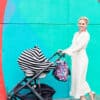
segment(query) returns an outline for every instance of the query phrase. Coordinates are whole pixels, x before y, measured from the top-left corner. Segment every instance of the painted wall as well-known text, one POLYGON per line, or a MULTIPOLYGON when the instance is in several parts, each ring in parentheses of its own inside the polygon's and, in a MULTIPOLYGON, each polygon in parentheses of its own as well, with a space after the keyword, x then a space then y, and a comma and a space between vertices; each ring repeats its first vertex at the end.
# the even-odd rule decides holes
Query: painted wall
POLYGON ((6 0, 2 0, 1 2, 0 0, 0 99, 2 100, 6 100, 6 91, 5 87, 3 74, 2 65, 2 39, 3 25, 4 15, 6 4, 6 0))
MULTIPOLYGON (((98 1, 94 0, 86 0, 82 1, 78 0, 38 0, 29 0, 31 1, 25 0, 8 0, 5 13, 4 24, 2 40, 3 43, 2 54, 3 69, 4 75, 5 80, 6 90, 9 91, 24 77, 24 73, 23 72, 20 68, 17 62, 17 60, 21 52, 26 49, 34 47, 34 45, 39 45, 43 52, 44 52, 45 56, 49 58, 54 53, 59 49, 63 49, 69 46, 71 42, 73 35, 77 30, 77 19, 81 16, 86 16, 88 17, 90 21, 88 29, 90 33, 91 37, 87 50, 89 57, 90 60, 89 65, 87 76, 87 80, 89 83, 92 89, 98 94, 100 94, 100 86, 99 75, 100 71, 97 69, 100 69, 99 67, 100 63, 99 61, 100 49, 99 43, 100 23, 100 15, 99 11, 100 7, 100 3, 98 1), (16 77, 19 75, 21 77, 16 77)), ((54 98, 64 98, 69 96, 70 82, 70 77, 68 81, 69 82, 62 82, 58 81, 52 76, 52 72, 50 73, 49 73, 45 79, 41 80, 41 82, 46 83, 50 85, 56 90, 56 95, 55 93, 54 98)), ((70 69, 71 69, 71 64, 70 57, 65 57, 68 61, 70 69)))

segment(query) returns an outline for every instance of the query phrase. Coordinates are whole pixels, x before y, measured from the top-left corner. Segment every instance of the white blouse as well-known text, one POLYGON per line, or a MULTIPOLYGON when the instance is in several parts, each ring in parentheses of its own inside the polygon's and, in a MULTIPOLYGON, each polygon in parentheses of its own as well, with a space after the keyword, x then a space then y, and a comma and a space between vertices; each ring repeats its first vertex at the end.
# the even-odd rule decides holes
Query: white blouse
POLYGON ((90 40, 90 36, 88 32, 86 31, 81 33, 77 32, 76 32, 73 38, 71 46, 63 51, 63 53, 65 53, 71 56, 73 56, 75 53, 80 52, 82 51, 80 50, 85 50, 88 42, 90 40))

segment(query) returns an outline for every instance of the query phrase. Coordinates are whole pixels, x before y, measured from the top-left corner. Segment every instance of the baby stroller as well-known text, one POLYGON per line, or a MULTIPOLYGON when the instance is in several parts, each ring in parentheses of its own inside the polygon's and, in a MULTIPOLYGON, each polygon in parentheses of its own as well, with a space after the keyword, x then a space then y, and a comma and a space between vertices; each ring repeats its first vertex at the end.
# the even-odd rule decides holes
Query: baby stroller
POLYGON ((7 100, 52 100, 52 96, 54 95, 55 91, 53 88, 46 84, 38 84, 38 79, 44 77, 50 70, 55 68, 55 62, 56 62, 55 60, 52 64, 50 61, 54 56, 59 55, 57 60, 58 60, 64 56, 64 54, 59 54, 61 53, 57 52, 54 54, 48 59, 47 59, 39 48, 40 47, 36 46, 32 49, 29 49, 24 51, 18 59, 18 63, 23 71, 25 72, 25 78, 20 82, 15 87, 8 95, 7 100))

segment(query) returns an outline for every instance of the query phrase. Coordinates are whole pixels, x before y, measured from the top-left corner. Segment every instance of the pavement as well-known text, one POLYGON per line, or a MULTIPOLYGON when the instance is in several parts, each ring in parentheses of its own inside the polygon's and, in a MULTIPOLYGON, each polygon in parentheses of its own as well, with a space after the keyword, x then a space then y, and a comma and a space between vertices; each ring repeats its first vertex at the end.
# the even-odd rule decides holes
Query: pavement
MULTIPOLYGON (((65 99, 61 98, 63 99, 53 99, 56 100, 78 100, 80 99, 68 98, 63 98, 65 99)), ((100 96, 96 95, 95 98, 95 100, 100 100, 100 96)), ((87 97, 86 95, 86 100, 91 100, 88 95, 87 97)))

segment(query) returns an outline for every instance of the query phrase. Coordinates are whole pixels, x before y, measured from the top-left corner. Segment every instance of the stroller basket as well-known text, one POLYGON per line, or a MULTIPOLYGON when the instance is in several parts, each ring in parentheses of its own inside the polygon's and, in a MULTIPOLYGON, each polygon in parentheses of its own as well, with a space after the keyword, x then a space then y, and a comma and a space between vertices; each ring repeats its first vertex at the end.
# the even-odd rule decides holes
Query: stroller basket
MULTIPOLYGON (((43 84, 37 85, 37 87, 35 88, 35 90, 38 94, 41 95, 45 100, 52 100, 52 97, 54 94, 55 93, 55 90, 51 87, 49 85, 41 83, 43 84)), ((26 86, 18 92, 15 95, 17 98, 16 99, 18 98, 18 100, 19 100, 19 97, 21 100, 40 100, 34 93, 32 93, 32 91, 26 86)), ((16 91, 16 89, 17 89, 23 86, 19 84, 17 87, 13 90, 16 91)), ((13 98, 15 98, 14 95, 13 98)), ((13 99, 12 99, 13 100, 13 99)), ((15 99, 14 99, 15 100, 15 99)))
POLYGON ((7 100, 52 100, 52 97, 55 92, 55 90, 51 87, 46 84, 37 84, 37 79, 39 79, 39 77, 42 73, 46 73, 52 69, 56 68, 55 67, 55 64, 56 60, 58 60, 64 56, 64 55, 58 52, 54 53, 49 59, 47 59, 39 48, 39 47, 36 46, 32 49, 31 49, 24 51, 18 59, 18 62, 21 68, 25 73, 25 78, 17 84, 13 90, 12 89, 8 95, 7 100), (58 59, 57 58, 52 64, 49 60, 53 58, 53 57, 57 55, 59 56, 58 59), (23 92, 24 90, 24 94, 23 92), (26 91, 28 92, 25 92, 26 91))

